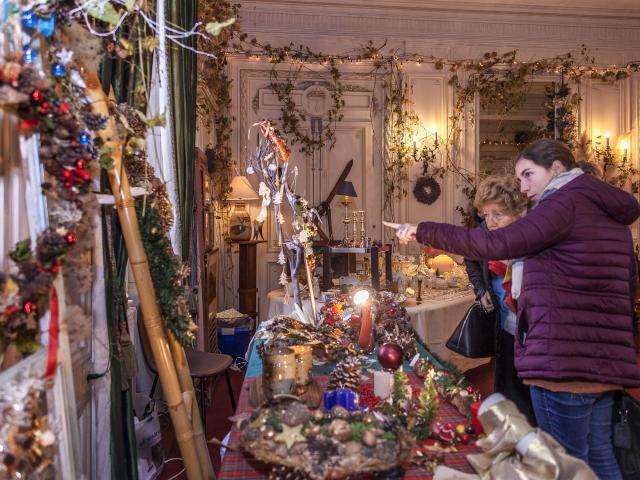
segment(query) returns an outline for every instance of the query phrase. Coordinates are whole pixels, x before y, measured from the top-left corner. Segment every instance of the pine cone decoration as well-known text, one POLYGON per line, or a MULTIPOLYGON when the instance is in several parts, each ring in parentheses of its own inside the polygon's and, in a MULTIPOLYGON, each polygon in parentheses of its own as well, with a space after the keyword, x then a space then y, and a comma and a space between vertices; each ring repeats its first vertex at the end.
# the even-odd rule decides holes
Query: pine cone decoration
POLYGON ((329 390, 345 388, 355 390, 356 392, 360 383, 361 369, 360 361, 357 357, 351 356, 339 362, 331 373, 327 389, 329 390))
POLYGON ((412 332, 406 331, 401 332, 397 329, 384 332, 381 343, 393 343, 399 345, 403 351, 404 358, 410 361, 414 357, 417 352, 416 340, 415 339, 412 332))
POLYGON ((273 466, 269 473, 268 480, 303 480, 307 478, 303 473, 298 470, 289 467, 277 465, 278 466, 273 466))

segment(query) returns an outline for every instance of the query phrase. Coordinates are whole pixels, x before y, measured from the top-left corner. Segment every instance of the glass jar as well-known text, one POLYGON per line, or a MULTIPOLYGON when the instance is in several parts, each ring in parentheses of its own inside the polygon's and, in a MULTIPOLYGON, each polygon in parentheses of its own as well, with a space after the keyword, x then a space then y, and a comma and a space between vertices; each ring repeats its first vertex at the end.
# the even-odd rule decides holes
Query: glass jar
POLYGON ((272 347, 265 350, 263 357, 263 369, 262 386, 264 395, 266 399, 270 399, 279 394, 290 394, 294 391, 296 376, 296 365, 295 352, 291 348, 283 347, 272 347))

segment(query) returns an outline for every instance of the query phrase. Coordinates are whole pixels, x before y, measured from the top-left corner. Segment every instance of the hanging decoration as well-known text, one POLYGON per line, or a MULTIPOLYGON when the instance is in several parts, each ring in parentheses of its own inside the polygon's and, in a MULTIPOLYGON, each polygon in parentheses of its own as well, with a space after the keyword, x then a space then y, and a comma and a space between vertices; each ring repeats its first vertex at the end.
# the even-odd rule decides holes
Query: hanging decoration
POLYGON ((9 256, 17 266, 14 273, 0 273, 0 334, 18 347, 22 353, 31 353, 39 347, 37 340, 37 320, 48 307, 48 295, 55 277, 69 255, 77 269, 81 252, 90 247, 91 218, 95 204, 95 198, 91 190, 92 175, 96 170, 99 151, 97 147, 80 141, 84 133, 94 131, 85 119, 92 118, 88 105, 77 100, 82 97, 83 88, 62 77, 58 79, 65 85, 63 96, 57 94, 51 81, 41 79, 36 69, 29 66, 23 67, 14 62, 6 62, 0 66, 0 87, 7 101, 2 104, 3 108, 13 107, 22 121, 22 134, 40 134, 40 158, 48 178, 42 187, 50 205, 49 218, 50 225, 38 237, 34 252, 29 239, 19 242, 9 256))
POLYGON ((416 182, 413 191, 415 198, 421 203, 429 205, 433 204, 441 196, 441 187, 437 180, 431 176, 421 176, 416 182))
POLYGON ((278 262, 283 268, 280 277, 280 282, 284 287, 288 283, 286 269, 287 261, 292 280, 291 284, 296 308, 296 313, 302 321, 315 325, 317 321, 314 296, 308 257, 313 256, 312 240, 318 230, 314 221, 318 216, 317 212, 309 206, 307 200, 295 193, 298 173, 297 166, 289 172, 289 161, 290 151, 284 139, 268 119, 252 126, 260 129, 259 141, 255 154, 249 156, 247 173, 256 176, 260 182, 258 195, 262 198, 262 208, 255 220, 259 222, 265 221, 269 205, 273 205, 274 222, 280 250, 278 262), (299 285, 297 280, 298 272, 303 266, 306 271, 313 319, 308 319, 302 308, 299 285), (286 221, 282 204, 289 205, 292 217, 291 226, 291 236, 287 238, 285 227, 286 221))

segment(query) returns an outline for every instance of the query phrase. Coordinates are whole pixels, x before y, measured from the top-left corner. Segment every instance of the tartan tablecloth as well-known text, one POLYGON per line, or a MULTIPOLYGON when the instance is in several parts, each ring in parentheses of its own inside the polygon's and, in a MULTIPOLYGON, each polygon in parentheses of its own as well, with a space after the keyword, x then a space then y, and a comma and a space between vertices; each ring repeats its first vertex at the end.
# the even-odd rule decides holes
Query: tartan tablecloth
MULTIPOLYGON (((267 477, 269 469, 266 465, 260 463, 238 451, 226 451, 219 476, 220 479, 263 479, 267 477)), ((457 451, 445 453, 445 464, 449 467, 466 472, 473 472, 472 468, 466 459, 465 455, 471 453, 479 453, 480 449, 474 445, 457 445, 457 451)), ((441 399, 440 404, 439 416, 442 423, 450 423, 454 424, 465 423, 466 419, 451 405, 441 399)), ((249 387, 256 377, 246 377, 243 384, 236 414, 253 411, 249 401, 249 387)), ((426 470, 415 467, 406 467, 405 479, 429 479, 433 477, 426 470)), ((412 371, 408 371, 407 374, 411 384, 421 388, 423 381, 412 371)), ((230 447, 237 445, 240 434, 237 428, 233 426, 229 442, 230 447)), ((328 375, 313 375, 324 391, 328 379, 328 375)), ((253 349, 249 363, 261 362, 253 349)), ((372 383, 372 373, 368 381, 372 383)))

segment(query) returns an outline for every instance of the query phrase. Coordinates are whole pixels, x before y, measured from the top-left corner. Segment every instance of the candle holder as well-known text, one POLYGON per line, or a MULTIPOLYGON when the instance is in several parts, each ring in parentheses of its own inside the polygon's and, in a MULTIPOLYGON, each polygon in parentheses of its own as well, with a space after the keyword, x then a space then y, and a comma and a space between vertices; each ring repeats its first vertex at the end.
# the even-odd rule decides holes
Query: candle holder
POLYGON ((365 212, 364 210, 359 212, 360 218, 360 227, 361 225, 360 232, 360 239, 359 246, 361 247, 365 247, 365 212))
POLYGON ((353 225, 352 236, 352 242, 354 247, 357 247, 357 239, 356 241, 357 235, 357 228, 358 212, 353 210, 352 215, 353 213, 352 221, 353 225))
POLYGON ((313 355, 311 346, 307 345, 297 345, 289 347, 289 348, 294 351, 295 359, 295 394, 300 396, 307 392, 308 387, 312 380, 313 355))
POLYGON ((418 278, 417 282, 418 284, 418 290, 416 300, 416 304, 419 305, 422 303, 421 292, 423 280, 422 278, 418 278))
POLYGON ((273 347, 266 349, 263 355, 263 367, 262 386, 264 395, 266 399, 270 399, 279 394, 291 394, 294 389, 296 381, 296 362, 294 350, 286 347, 273 347))

